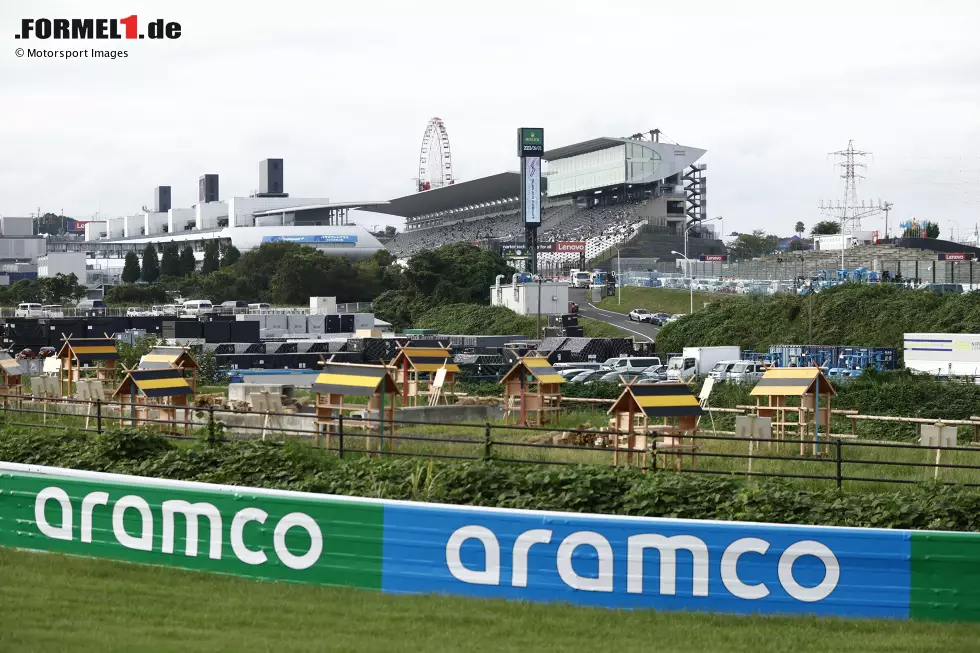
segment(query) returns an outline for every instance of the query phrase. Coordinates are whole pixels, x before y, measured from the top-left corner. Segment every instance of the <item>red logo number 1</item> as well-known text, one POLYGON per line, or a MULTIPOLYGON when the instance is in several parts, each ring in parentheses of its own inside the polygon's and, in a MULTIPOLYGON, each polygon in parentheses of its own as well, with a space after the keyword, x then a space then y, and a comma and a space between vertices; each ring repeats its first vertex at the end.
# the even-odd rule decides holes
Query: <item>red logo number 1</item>
POLYGON ((129 16, 118 21, 125 26, 126 30, 125 38, 130 39, 137 39, 137 24, 138 20, 136 15, 129 16))

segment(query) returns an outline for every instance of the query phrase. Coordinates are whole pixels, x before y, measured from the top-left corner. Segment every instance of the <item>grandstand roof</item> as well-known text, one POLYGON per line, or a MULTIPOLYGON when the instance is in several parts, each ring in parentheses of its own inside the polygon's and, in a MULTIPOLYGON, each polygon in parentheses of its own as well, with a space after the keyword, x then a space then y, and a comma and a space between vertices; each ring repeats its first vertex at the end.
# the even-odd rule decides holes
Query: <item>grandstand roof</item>
MULTIPOLYGON (((414 217, 493 201, 506 198, 515 198, 520 196, 520 174, 516 172, 502 172, 494 175, 416 193, 391 200, 386 205, 376 206, 362 206, 363 210, 406 217, 414 217)), ((546 179, 542 178, 542 188, 546 189, 546 179)))
POLYGON ((605 137, 602 137, 550 150, 545 152, 542 158, 547 161, 562 159, 598 151, 619 145, 629 140, 605 137))

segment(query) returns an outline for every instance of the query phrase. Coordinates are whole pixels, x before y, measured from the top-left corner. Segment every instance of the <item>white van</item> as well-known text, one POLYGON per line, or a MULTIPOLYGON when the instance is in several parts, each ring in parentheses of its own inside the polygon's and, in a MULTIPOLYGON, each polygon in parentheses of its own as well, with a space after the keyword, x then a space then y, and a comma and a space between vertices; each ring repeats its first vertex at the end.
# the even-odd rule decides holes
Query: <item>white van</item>
POLYGON ((183 303, 182 312, 187 315, 196 316, 212 314, 214 312, 214 308, 212 304, 209 300, 188 300, 183 303))
POLYGON ((39 303, 20 303, 15 310, 15 317, 41 317, 43 310, 43 306, 39 303))
POLYGON ((618 372, 633 372, 638 373, 650 367, 658 367, 662 365, 661 361, 659 357, 617 357, 608 359, 601 366, 603 370, 618 372))
POLYGON ((42 312, 45 317, 53 317, 57 318, 64 317, 64 311, 62 305, 43 305, 42 312))
POLYGON ((267 303, 249 303, 248 306, 248 313, 265 313, 271 310, 271 305, 267 303))
POLYGON ((754 383, 760 381, 765 371, 765 367, 760 363, 752 361, 740 361, 729 371, 727 380, 733 383, 754 383))
POLYGON ((729 375, 733 368, 742 361, 736 360, 725 360, 717 362, 710 372, 710 376, 717 382, 725 381, 729 379, 729 375))

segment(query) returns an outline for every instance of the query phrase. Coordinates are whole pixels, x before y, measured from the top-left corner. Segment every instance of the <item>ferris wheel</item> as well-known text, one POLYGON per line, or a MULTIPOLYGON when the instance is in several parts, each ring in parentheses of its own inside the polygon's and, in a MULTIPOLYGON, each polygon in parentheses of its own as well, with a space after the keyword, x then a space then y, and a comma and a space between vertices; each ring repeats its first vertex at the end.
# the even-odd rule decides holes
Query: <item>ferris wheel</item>
POLYGON ((418 190, 423 191, 454 184, 451 159, 450 146, 447 130, 441 118, 434 117, 427 123, 422 142, 419 161, 418 184, 418 190))

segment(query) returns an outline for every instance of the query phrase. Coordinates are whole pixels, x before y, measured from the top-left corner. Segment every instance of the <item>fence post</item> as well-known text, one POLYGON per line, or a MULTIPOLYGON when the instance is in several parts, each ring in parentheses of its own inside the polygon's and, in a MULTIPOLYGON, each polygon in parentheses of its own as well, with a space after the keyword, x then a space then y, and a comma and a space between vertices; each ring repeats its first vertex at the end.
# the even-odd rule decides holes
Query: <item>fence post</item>
POLYGON ((97 433, 100 434, 102 433, 102 403, 100 399, 96 399, 96 421, 97 433))
POLYGON ((341 410, 338 417, 338 448, 339 458, 344 459, 344 435, 343 422, 344 418, 341 410))
POLYGON ((836 445, 836 480, 837 488, 839 491, 842 487, 842 442, 840 438, 837 438, 835 443, 836 445))
POLYGON ((214 409, 214 405, 208 407, 208 421, 207 425, 208 437, 208 444, 214 444, 215 438, 215 432, 214 409))
POLYGON ((491 455, 492 440, 491 437, 491 425, 488 421, 485 425, 484 444, 483 461, 486 462, 490 459, 491 455))

